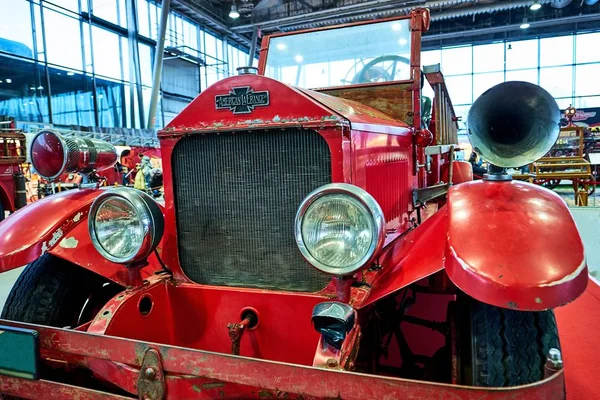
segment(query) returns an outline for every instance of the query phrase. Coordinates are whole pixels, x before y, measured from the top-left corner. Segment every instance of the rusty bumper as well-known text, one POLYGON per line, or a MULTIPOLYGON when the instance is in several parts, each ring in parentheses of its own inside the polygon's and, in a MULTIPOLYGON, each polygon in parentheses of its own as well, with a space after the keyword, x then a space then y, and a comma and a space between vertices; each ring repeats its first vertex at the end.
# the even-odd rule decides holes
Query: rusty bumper
MULTIPOLYGON (((144 399, 239 398, 294 398, 393 399, 402 398, 421 399, 444 398, 467 399, 512 399, 516 398, 539 399, 565 399, 564 375, 561 369, 542 381, 533 384, 509 388, 478 388, 418 381, 323 369, 203 351, 93 334, 70 330, 0 320, 0 325, 35 329, 39 334, 41 358, 46 361, 74 364, 88 368, 103 381, 107 381, 136 397, 144 399)), ((91 399, 124 398, 128 397, 45 380, 30 380, 0 376, 0 393, 29 398, 60 399, 91 399)))

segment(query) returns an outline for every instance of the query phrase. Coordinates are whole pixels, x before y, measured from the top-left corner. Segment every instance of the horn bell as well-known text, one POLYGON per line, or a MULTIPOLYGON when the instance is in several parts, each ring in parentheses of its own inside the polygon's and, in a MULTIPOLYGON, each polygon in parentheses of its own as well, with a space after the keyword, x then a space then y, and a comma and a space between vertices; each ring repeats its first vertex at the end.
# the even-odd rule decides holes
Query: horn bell
POLYGON ((537 85, 526 82, 510 81, 493 86, 481 95, 472 106, 469 112, 467 121, 469 138, 475 152, 488 162, 499 167, 520 167, 533 162, 547 154, 557 140, 560 130, 560 110, 554 98, 545 90, 537 85))

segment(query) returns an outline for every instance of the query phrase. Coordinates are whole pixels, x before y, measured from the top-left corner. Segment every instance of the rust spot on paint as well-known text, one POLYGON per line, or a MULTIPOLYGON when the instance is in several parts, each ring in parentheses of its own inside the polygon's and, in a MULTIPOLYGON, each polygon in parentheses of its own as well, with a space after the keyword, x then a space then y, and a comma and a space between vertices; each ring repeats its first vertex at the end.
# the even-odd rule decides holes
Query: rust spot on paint
POLYGON ((206 383, 202 384, 202 388, 207 389, 211 389, 224 387, 226 383, 222 382, 208 382, 210 383, 206 383))
POLYGON ((515 302, 512 301, 507 303, 507 307, 511 309, 517 309, 519 308, 516 302, 515 302))
POLYGON ((266 390, 260 390, 258 394, 260 399, 268 398, 272 398, 274 397, 272 393, 270 391, 266 390))
POLYGON ((503 277, 502 273, 501 275, 498 276, 499 279, 502 279, 503 277))
POLYGON ((198 393, 201 393, 202 391, 203 390, 199 387, 197 386, 199 385, 193 385, 192 388, 192 390, 198 393))
POLYGON ((535 301, 537 304, 541 304, 542 302, 541 298, 537 297, 536 296, 535 301))

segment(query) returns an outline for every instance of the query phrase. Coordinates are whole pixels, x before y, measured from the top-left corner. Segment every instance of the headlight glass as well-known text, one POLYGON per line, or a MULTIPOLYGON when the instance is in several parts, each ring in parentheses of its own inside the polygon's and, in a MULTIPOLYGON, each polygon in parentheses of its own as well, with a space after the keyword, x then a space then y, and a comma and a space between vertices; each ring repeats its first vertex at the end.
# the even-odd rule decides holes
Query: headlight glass
POLYGON ((366 191, 356 186, 343 183, 334 183, 320 187, 308 195, 300 205, 296 218, 295 231, 296 241, 302 254, 310 264, 324 272, 340 276, 352 274, 369 264, 382 248, 385 237, 384 231, 385 223, 382 210, 373 197, 366 191))
POLYGON ((134 257, 140 249, 143 243, 145 234, 143 221, 135 207, 129 202, 123 198, 119 197, 108 198, 101 203, 95 217, 95 229, 98 242, 106 252, 115 258, 120 259, 128 259, 134 257))
POLYGON ((373 222, 369 212, 364 206, 347 195, 339 194, 325 195, 317 200, 306 210, 302 224, 302 235, 307 249, 315 259, 332 268, 342 268, 358 262, 367 255, 373 240, 373 222))

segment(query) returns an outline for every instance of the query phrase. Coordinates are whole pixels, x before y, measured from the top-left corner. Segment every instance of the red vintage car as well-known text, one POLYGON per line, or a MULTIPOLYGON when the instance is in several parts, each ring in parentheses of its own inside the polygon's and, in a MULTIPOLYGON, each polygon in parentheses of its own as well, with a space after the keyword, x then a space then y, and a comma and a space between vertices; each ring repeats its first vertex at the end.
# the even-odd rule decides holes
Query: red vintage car
MULTIPOLYGON (((468 121, 474 150, 494 165, 483 180, 473 181, 470 164, 453 160, 457 123, 439 67, 421 67, 420 38, 429 25, 429 11, 420 8, 405 17, 272 36, 264 38, 257 75, 251 67, 206 89, 159 134, 165 178, 164 208, 139 190, 88 187, 55 195, 30 205, 0 224, 0 272, 28 264, 9 296, 0 321, 0 392, 28 398, 104 398, 179 399, 206 398, 481 399, 519 398, 564 399, 564 382, 557 329, 552 309, 574 300, 584 291, 588 280, 582 242, 568 209, 558 195, 538 186, 511 180, 502 168, 526 164, 546 153, 558 133, 559 108, 549 94, 535 85, 510 82, 490 89, 473 105, 468 121)), ((37 170, 53 176, 66 164, 88 169, 114 162, 100 144, 75 146, 49 130, 35 138, 31 155, 37 170)))

